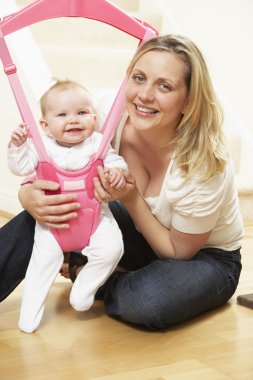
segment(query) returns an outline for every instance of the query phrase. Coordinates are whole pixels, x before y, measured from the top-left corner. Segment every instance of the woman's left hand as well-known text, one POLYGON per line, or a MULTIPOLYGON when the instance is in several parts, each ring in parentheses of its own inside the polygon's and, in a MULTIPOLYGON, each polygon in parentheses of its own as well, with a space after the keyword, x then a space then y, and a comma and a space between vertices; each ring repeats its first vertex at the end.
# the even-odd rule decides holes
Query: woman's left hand
POLYGON ((106 202, 114 200, 127 201, 131 199, 134 195, 138 193, 138 191, 135 180, 132 174, 128 170, 124 170, 123 173, 125 177, 126 183, 123 188, 116 188, 111 186, 109 180, 105 177, 104 171, 102 167, 98 167, 99 179, 94 177, 94 184, 95 188, 94 191, 96 199, 100 202, 106 202))

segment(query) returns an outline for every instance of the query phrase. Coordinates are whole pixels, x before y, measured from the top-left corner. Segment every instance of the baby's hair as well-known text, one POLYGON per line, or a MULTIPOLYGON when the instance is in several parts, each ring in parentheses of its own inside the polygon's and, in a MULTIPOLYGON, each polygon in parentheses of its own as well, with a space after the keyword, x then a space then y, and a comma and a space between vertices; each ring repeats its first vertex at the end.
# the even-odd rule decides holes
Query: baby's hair
POLYGON ((63 91, 67 89, 76 88, 80 88, 84 90, 87 94, 89 96, 92 109, 93 109, 91 98, 89 92, 84 86, 79 83, 72 80, 66 79, 64 80, 54 79, 55 83, 44 93, 40 100, 40 104, 41 112, 42 116, 45 116, 46 112, 46 106, 48 95, 53 91, 63 91))

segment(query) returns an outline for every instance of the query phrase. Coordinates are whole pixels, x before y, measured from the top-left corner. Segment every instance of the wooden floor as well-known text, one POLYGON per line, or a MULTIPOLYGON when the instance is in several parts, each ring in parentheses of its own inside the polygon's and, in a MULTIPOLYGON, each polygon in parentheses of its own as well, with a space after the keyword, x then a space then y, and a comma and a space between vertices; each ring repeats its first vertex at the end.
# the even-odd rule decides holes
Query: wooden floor
MULTIPOLYGON (((253 310, 236 304, 236 296, 240 294, 253 293, 253 226, 247 226, 243 250, 243 270, 240 283, 236 294, 227 305, 220 309, 195 319, 190 322, 174 327, 165 332, 150 332, 119 322, 105 315, 102 302, 96 301, 91 310, 83 313, 78 313, 71 308, 68 301, 71 284, 59 277, 50 291, 42 324, 37 332, 31 335, 20 332, 17 327, 22 285, 17 288, 9 298, 0 304, 0 380, 84 380, 88 379, 99 380, 226 380, 253 380, 253 310)), ((0 223, 4 223, 6 219, 0 217, 0 223)))

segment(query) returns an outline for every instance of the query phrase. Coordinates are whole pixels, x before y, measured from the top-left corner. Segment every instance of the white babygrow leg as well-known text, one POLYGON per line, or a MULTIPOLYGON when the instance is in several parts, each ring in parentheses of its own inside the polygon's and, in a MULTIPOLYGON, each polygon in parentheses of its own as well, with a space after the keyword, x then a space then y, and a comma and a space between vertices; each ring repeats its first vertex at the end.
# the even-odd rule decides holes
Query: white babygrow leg
POLYGON ((43 314, 45 301, 48 293, 63 263, 63 254, 59 245, 48 228, 40 226, 37 222, 35 232, 34 245, 32 255, 26 274, 19 323, 19 327, 23 332, 31 333, 36 330, 40 323, 43 314))
POLYGON ((97 229, 91 237, 89 246, 88 246, 82 251, 88 258, 88 262, 79 273, 73 285, 70 296, 70 302, 74 309, 78 311, 88 310, 94 302, 94 298, 96 293, 99 288, 106 280, 116 267, 123 253, 123 244, 121 232, 116 222, 111 214, 107 216, 103 216, 97 229))

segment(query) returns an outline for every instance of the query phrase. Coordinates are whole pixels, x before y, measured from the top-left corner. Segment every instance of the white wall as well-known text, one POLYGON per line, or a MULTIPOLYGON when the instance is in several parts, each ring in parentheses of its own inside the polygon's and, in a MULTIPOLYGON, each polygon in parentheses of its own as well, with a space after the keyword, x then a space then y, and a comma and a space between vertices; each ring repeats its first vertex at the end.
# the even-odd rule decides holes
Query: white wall
MULTIPOLYGON (((17 64, 19 77, 24 87, 29 102, 34 114, 37 119, 39 114, 37 102, 41 95, 49 85, 51 79, 51 74, 30 34, 28 30, 22 30, 7 36, 6 40, 11 51, 13 61, 17 64)), ((13 175, 8 169, 6 159, 6 149, 11 131, 18 126, 21 121, 20 115, 6 75, 1 64, 0 77, 0 109, 1 115, 0 140, 0 210, 15 214, 21 211, 22 209, 19 203, 17 195, 21 179, 13 175)), ((14 0, 0 1, 0 17, 3 17, 16 11, 18 8, 14 0)))
POLYGON ((157 10, 163 14, 163 25, 161 33, 176 33, 183 34, 189 37, 199 46, 207 61, 216 88, 225 112, 225 128, 230 144, 231 150, 237 165, 240 185, 240 189, 247 188, 253 190, 253 176, 249 168, 249 163, 253 162, 253 125, 251 111, 252 111, 253 59, 252 39, 253 33, 253 1, 245 0, 157 0, 157 10))
MULTIPOLYGON (((159 29, 160 33, 179 33, 187 35, 195 41, 205 55, 213 79, 225 110, 225 127, 239 177, 239 184, 241 189, 253 190, 253 178, 251 167, 253 159, 253 124, 251 120, 251 89, 253 85, 253 58, 252 45, 253 25, 252 21, 253 9, 253 1, 247 0, 153 0, 139 0, 140 11, 137 16, 151 23, 162 15, 164 20, 159 29)), ((16 197, 20 180, 8 171, 5 151, 10 132, 20 121, 20 117, 4 72, 0 69, 0 104, 1 118, 0 141, 0 209, 16 214, 21 208, 16 197)), ((28 32, 24 30, 15 34, 20 34, 19 38, 11 43, 14 53, 13 58, 17 57, 22 81, 30 100, 33 111, 37 110, 37 100, 48 86, 50 82, 51 74, 32 39, 28 32)), ((14 0, 7 1, 0 1, 0 17, 11 13, 17 8, 14 0)), ((122 66, 126 67, 125 62, 114 59, 108 65, 113 65, 114 77, 122 66)), ((31 2, 27 0, 16 0, 22 6, 31 2)), ((125 41, 120 36, 121 46, 125 45, 125 41)), ((121 52, 121 57, 130 54, 127 52, 121 52)), ((128 0, 133 4, 137 1, 128 0)), ((113 54, 112 50, 107 54, 113 54)), ((134 10, 138 7, 134 5, 134 10)))

